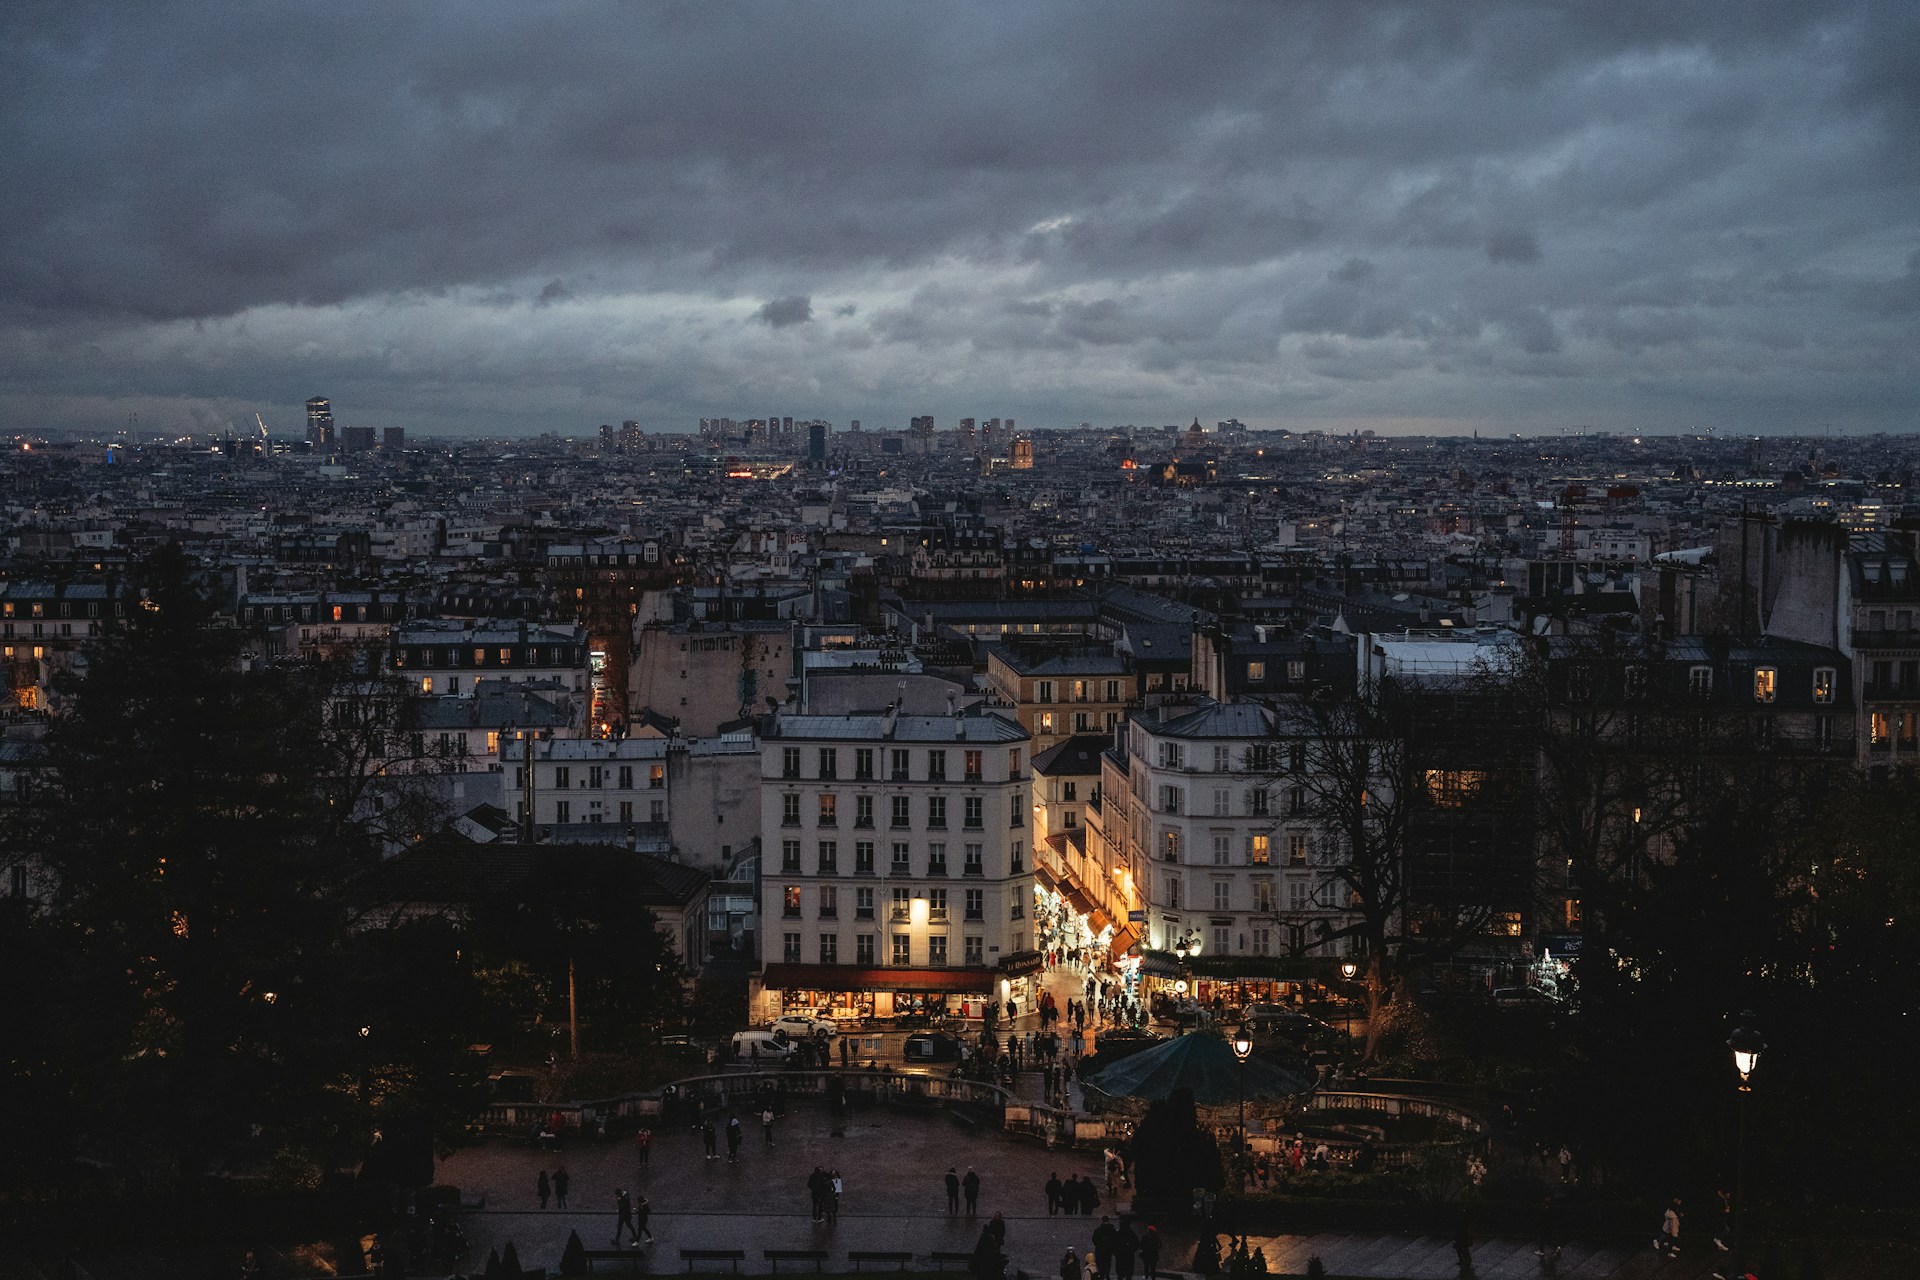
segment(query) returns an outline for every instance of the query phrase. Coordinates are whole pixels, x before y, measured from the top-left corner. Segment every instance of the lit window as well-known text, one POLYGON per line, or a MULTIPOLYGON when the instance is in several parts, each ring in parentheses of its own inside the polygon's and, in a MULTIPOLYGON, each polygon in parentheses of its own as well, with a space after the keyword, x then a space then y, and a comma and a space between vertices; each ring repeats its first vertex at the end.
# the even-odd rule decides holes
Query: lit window
POLYGON ((1427 770, 1425 777, 1429 798, 1435 805, 1445 808, 1459 808, 1475 795, 1484 783, 1485 774, 1475 770, 1427 770))
POLYGON ((1775 700, 1776 682, 1777 673, 1774 667, 1757 667, 1754 674, 1754 698, 1756 702, 1771 703, 1775 700))
POLYGON ((1247 677, 1249 681, 1254 682, 1264 681, 1266 677, 1265 665, 1264 661, 1250 661, 1247 665, 1247 677))
POLYGON ((433 677, 426 676, 421 678, 421 692, 429 694, 433 693, 433 677))
POLYGON ((1817 668, 1814 673, 1813 688, 1814 703, 1829 704, 1833 701, 1836 674, 1833 668, 1817 668))
POLYGON ((1270 836, 1263 834, 1250 836, 1249 853, 1249 862, 1254 865, 1266 865, 1270 863, 1271 856, 1270 843, 1270 836))

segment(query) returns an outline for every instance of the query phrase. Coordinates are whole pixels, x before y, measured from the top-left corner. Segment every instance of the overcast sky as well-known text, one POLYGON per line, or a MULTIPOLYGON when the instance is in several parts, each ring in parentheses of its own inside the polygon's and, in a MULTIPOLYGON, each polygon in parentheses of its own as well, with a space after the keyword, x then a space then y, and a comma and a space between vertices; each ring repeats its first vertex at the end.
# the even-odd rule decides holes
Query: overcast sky
POLYGON ((275 430, 295 432, 306 396, 330 395, 341 423, 475 434, 590 431, 632 417, 651 430, 690 430, 700 416, 786 414, 902 429, 910 415, 1016 417, 1023 427, 1241 419, 1254 426, 1402 431, 1906 431, 1920 427, 1920 4, 1831 2, 1299 3, 487 3, 188 4, 8 0, 0 20, 0 429, 217 428, 262 412, 275 430))

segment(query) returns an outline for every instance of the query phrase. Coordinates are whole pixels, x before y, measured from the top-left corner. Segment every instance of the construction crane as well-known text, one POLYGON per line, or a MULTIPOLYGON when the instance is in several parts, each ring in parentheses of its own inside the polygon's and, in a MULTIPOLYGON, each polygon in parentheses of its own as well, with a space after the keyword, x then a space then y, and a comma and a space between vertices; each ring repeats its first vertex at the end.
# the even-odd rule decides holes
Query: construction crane
POLYGON ((260 413, 256 412, 255 416, 260 438, 263 441, 267 440, 269 435, 268 430, 260 413))

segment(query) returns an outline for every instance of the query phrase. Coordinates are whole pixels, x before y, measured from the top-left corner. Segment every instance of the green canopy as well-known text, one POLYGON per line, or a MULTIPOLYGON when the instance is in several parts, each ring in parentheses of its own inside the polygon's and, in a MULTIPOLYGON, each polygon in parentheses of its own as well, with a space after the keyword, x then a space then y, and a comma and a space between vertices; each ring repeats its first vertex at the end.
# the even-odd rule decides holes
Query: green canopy
MULTIPOLYGON (((1240 1099, 1242 1065, 1228 1042, 1208 1033, 1182 1035, 1104 1067, 1082 1082, 1083 1089, 1109 1105, 1141 1104, 1162 1099, 1179 1089, 1191 1090, 1198 1107, 1234 1107, 1240 1099)), ((1246 1102, 1283 1103, 1311 1091, 1316 1083, 1314 1073, 1305 1064, 1285 1065, 1262 1059, 1257 1053, 1244 1064, 1246 1102)))

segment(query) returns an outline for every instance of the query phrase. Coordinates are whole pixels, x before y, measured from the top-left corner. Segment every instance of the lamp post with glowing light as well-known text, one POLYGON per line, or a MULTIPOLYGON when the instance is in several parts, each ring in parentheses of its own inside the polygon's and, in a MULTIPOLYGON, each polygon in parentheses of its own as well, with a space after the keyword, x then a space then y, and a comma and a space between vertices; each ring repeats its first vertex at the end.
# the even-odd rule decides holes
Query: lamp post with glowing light
POLYGON ((1246 1064, 1253 1047, 1252 1033, 1247 1023, 1243 1022, 1235 1034, 1231 1043, 1239 1065, 1239 1139, 1236 1159, 1237 1193, 1244 1193, 1246 1185, 1246 1169, 1247 1135, 1245 1115, 1245 1086, 1246 1064))
POLYGON ((1731 1245, 1738 1248, 1744 1209, 1744 1193, 1747 1099, 1751 1092, 1750 1078, 1766 1045, 1764 1039, 1753 1026, 1755 1014, 1751 1010, 1741 1012, 1739 1025, 1727 1041, 1739 1079, 1738 1134, 1735 1194, 1731 1214, 1731 1245))
MULTIPOLYGON (((1350 985, 1343 992, 1345 1011, 1346 1052, 1351 1052, 1352 1024, 1352 1007, 1353 999, 1350 985)), ((1340 965, 1341 975, 1347 984, 1351 984, 1358 971, 1358 965, 1349 959, 1340 965)))

